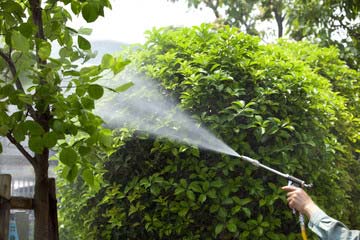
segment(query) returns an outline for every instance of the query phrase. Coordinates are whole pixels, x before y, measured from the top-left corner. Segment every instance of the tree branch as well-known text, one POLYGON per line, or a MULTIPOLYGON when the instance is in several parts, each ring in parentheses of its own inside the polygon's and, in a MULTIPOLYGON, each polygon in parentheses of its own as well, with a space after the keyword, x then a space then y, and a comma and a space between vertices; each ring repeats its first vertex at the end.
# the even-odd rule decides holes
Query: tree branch
POLYGON ((216 18, 218 19, 220 18, 220 14, 218 10, 218 9, 220 2, 217 0, 216 1, 215 5, 213 2, 214 1, 208 0, 203 1, 205 2, 205 6, 206 5, 213 10, 213 14, 214 13, 216 18))
POLYGON ((30 4, 33 20, 34 24, 37 26, 38 30, 36 34, 36 36, 37 38, 45 40, 44 29, 43 30, 42 13, 41 4, 40 0, 30 0, 30 4))
POLYGON ((6 135, 10 142, 16 146, 17 148, 25 157, 31 164, 34 168, 36 164, 35 158, 30 155, 22 145, 18 142, 16 140, 11 134, 12 133, 7 133, 7 135, 6 135))
MULTIPOLYGON (((12 75, 15 80, 15 84, 17 89, 24 93, 25 93, 25 91, 20 80, 17 76, 17 72, 15 64, 11 58, 11 57, 6 54, 0 49, 0 55, 8 65, 10 71, 12 75)), ((36 116, 35 111, 31 105, 26 105, 28 110, 28 111, 35 120, 36 118, 36 116)))

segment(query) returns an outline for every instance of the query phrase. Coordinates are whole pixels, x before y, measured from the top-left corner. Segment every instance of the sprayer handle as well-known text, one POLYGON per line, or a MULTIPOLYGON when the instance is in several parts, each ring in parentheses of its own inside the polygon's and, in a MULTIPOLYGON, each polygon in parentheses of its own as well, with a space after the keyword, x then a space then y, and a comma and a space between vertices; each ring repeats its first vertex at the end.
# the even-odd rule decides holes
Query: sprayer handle
POLYGON ((304 181, 300 179, 295 177, 288 174, 287 173, 287 177, 288 181, 291 181, 293 186, 294 185, 295 185, 299 187, 304 188, 304 187, 308 188, 312 187, 312 184, 306 184, 305 181, 304 181))
POLYGON ((304 181, 300 179, 290 175, 287 175, 287 179, 293 183, 290 185, 297 185, 299 187, 303 187, 304 183, 305 183, 304 181))

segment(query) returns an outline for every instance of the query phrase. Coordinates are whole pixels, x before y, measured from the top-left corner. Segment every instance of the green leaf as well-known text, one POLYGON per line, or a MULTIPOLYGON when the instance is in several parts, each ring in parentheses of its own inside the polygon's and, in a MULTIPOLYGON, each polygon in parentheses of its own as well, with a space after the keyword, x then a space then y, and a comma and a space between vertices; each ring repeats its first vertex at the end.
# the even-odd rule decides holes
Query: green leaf
POLYGON ((25 129, 24 124, 20 124, 16 126, 13 131, 13 135, 15 139, 17 142, 21 142, 25 140, 25 136, 27 132, 26 127, 25 129))
POLYGON ((78 31, 79 34, 86 35, 91 35, 92 31, 92 29, 90 28, 85 28, 81 27, 78 31))
POLYGON ((102 60, 101 65, 105 68, 107 69, 112 67, 115 61, 113 56, 109 54, 104 54, 102 58, 102 60))
POLYGON ((236 105, 241 108, 244 108, 245 104, 245 101, 241 100, 237 101, 234 101, 233 104, 236 105))
POLYGON ((41 136, 30 136, 28 146, 29 144, 29 147, 33 152, 38 153, 42 153, 43 149, 44 149, 43 142, 41 136))
POLYGON ((50 56, 51 52, 51 45, 50 43, 46 41, 42 41, 40 44, 38 52, 38 54, 41 60, 45 60, 50 56))
POLYGON ((87 109, 91 110, 95 108, 94 100, 92 98, 86 97, 82 97, 81 100, 81 102, 84 108, 87 109))
POLYGON ((116 74, 122 71, 130 62, 129 60, 124 60, 120 58, 117 58, 115 64, 113 64, 112 69, 113 73, 116 74))
POLYGON ((88 87, 87 91, 90 97, 96 100, 96 99, 100 99, 103 95, 104 91, 103 87, 97 84, 93 84, 88 87))
POLYGON ((79 170, 77 165, 75 164, 71 166, 70 170, 69 170, 67 175, 66 178, 68 181, 73 182, 76 178, 78 174, 78 170, 79 170))
POLYGON ((81 97, 85 95, 83 94, 85 94, 87 90, 85 86, 84 85, 80 85, 78 86, 77 86, 75 91, 78 96, 81 97))
POLYGON ((79 150, 79 154, 83 157, 91 152, 91 148, 89 147, 84 146, 80 146, 78 152, 79 150))
POLYGON ((217 198, 217 194, 215 190, 216 189, 211 189, 206 193, 207 195, 208 196, 213 199, 217 198))
POLYGON ((237 231, 237 227, 235 223, 231 222, 230 221, 227 225, 227 229, 231 232, 233 233, 237 231))
POLYGON ((177 187, 174 192, 175 195, 178 195, 186 191, 185 190, 185 189, 181 187, 177 187))
POLYGON ((19 26, 19 30, 22 35, 28 38, 30 38, 33 32, 33 25, 30 23, 23 23, 19 26))
POLYGON ((2 136, 6 136, 10 129, 10 127, 6 125, 0 125, 0 135, 2 136))
POLYGON ((234 215, 241 210, 241 206, 238 205, 234 206, 231 210, 231 214, 234 215))
POLYGON ((199 197, 199 199, 200 203, 201 203, 205 202, 207 198, 205 194, 201 194, 199 197))
POLYGON ((71 9, 75 15, 78 15, 80 13, 81 9, 81 3, 76 1, 71 1, 71 9))
POLYGON ((83 17, 88 23, 93 22, 98 18, 98 7, 96 3, 88 2, 86 2, 82 9, 82 15, 83 17))
POLYGON ((31 105, 33 102, 32 96, 27 94, 20 93, 18 94, 17 95, 19 101, 24 103, 27 104, 31 105))
POLYGON ((191 184, 190 182, 189 189, 195 191, 193 192, 201 193, 203 192, 200 185, 198 185, 200 184, 196 182, 192 182, 191 184))
POLYGON ((214 204, 212 205, 211 205, 210 209, 210 213, 214 213, 218 211, 220 207, 220 205, 218 204, 214 204))
POLYGON ((44 146, 48 148, 51 148, 55 146, 57 142, 58 138, 57 139, 57 134, 54 132, 48 132, 44 134, 43 138, 44 146))
POLYGON ((187 196, 189 200, 194 201, 195 201, 195 195, 191 190, 187 190, 186 193, 187 196))
POLYGON ((85 50, 89 50, 91 47, 91 45, 89 41, 83 37, 79 35, 78 38, 78 44, 81 49, 85 50))
POLYGON ((64 164, 69 166, 73 166, 76 162, 78 158, 78 156, 75 150, 71 148, 63 148, 60 153, 59 158, 60 161, 64 164))
POLYGON ((113 141, 112 132, 110 131, 111 132, 103 130, 100 132, 99 141, 106 147, 111 147, 113 143, 113 141))
POLYGON ((63 133, 64 129, 65 130, 63 122, 57 119, 55 119, 52 124, 52 128, 55 132, 62 133, 63 133))
POLYGON ((29 120, 25 122, 24 123, 25 128, 29 131, 31 135, 43 135, 45 131, 43 129, 40 124, 34 121, 29 120))
POLYGON ((251 216, 251 212, 249 208, 242 208, 243 211, 248 218, 251 216))
POLYGON ((29 40, 19 32, 15 31, 11 33, 11 43, 13 48, 22 52, 27 52, 30 48, 29 40))
POLYGON ((224 225, 222 224, 217 224, 215 228, 215 234, 216 236, 223 231, 224 227, 224 225))
POLYGON ((115 89, 117 92, 123 92, 125 91, 134 85, 134 84, 133 82, 130 82, 126 83, 120 86, 115 89))
POLYGON ((221 207, 220 207, 218 211, 218 216, 223 219, 226 219, 227 215, 227 212, 225 208, 221 207))
POLYGON ((94 179, 93 172, 89 169, 85 169, 82 173, 82 177, 87 184, 91 186, 95 185, 94 184, 94 179))
POLYGON ((184 217, 187 213, 189 209, 188 208, 185 208, 181 209, 178 213, 178 214, 180 217, 184 217))
POLYGON ((252 200, 251 198, 246 198, 240 199, 239 197, 235 196, 231 198, 238 204, 242 206, 247 204, 253 201, 252 200))

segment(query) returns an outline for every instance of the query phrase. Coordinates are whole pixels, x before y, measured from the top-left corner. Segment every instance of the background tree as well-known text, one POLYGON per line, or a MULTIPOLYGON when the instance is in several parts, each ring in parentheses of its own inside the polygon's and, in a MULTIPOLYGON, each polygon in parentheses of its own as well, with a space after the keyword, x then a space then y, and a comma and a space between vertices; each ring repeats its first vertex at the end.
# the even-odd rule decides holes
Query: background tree
MULTIPOLYGON (((148 33, 148 41, 131 56, 138 70, 161 83, 164 88, 160 92, 168 98, 172 98, 203 126, 207 127, 239 153, 259 159, 266 164, 314 183, 314 188, 309 190, 318 204, 334 217, 339 218, 351 227, 359 229, 360 223, 358 204, 360 197, 359 158, 359 118, 360 114, 359 93, 359 73, 351 69, 338 58, 336 47, 324 48, 305 42, 292 43, 281 41, 277 44, 265 45, 259 44, 259 39, 239 32, 236 28, 225 27, 217 30, 207 24, 198 27, 174 29, 156 29, 148 33)), ((162 138, 150 139, 146 134, 122 129, 117 137, 126 142, 101 168, 106 186, 95 195, 79 180, 72 185, 63 185, 60 189, 62 196, 61 205, 62 232, 64 239, 71 239, 75 235, 79 238, 108 239, 298 239, 299 228, 294 217, 286 204, 285 194, 280 188, 286 181, 236 158, 169 141, 162 138)))
POLYGON ((89 29, 74 30, 66 25, 71 18, 70 10, 77 15, 81 14, 87 22, 92 22, 104 14, 104 8, 111 8, 109 0, 84 1, 80 0, 45 1, 37 0, 2 0, 0 4, 0 71, 1 75, 0 84, 0 135, 8 138, 32 165, 35 173, 35 191, 34 200, 35 222, 35 240, 48 240, 49 206, 48 179, 48 165, 50 149, 55 148, 59 153, 59 160, 66 165, 63 175, 69 179, 73 179, 80 173, 84 180, 90 184, 94 182, 92 167, 87 159, 96 147, 111 148, 111 131, 101 128, 102 119, 92 113, 96 99, 103 97, 103 87, 95 83, 106 69, 110 69, 117 74, 128 62, 105 55, 102 65, 95 66, 86 66, 86 61, 92 57, 90 42, 83 36, 90 33, 89 29), (59 45, 59 52, 54 52, 53 44, 59 45), (70 139, 76 137, 76 142, 70 139))
MULTIPOLYGON (((359 45, 360 24, 359 7, 358 1, 337 0, 315 1, 310 1, 306 2, 298 0, 251 0, 247 1, 225 0, 187 0, 189 7, 200 7, 205 6, 211 8, 217 19, 223 18, 224 23, 229 25, 238 27, 246 33, 254 35, 260 35, 265 33, 260 30, 261 24, 275 23, 278 37, 288 36, 296 40, 306 39, 321 43, 324 46, 336 45, 341 51, 340 57, 346 61, 349 66, 355 69, 359 69, 360 50, 359 45), (224 16, 221 16, 220 12, 224 12, 224 16)), ((169 0, 173 2, 178 0, 169 0)))

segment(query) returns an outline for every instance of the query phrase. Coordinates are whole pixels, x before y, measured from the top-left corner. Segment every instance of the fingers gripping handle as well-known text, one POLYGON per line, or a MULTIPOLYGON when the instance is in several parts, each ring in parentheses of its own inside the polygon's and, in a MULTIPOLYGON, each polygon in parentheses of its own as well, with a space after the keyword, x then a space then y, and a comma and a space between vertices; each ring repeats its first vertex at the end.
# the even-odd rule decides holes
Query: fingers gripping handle
MULTIPOLYGON (((303 214, 299 212, 299 219, 301 231, 301 235, 303 240, 307 240, 307 236, 305 227, 305 223, 303 214)), ((299 185, 301 183, 300 187, 304 187, 305 185, 305 183, 299 179, 296 179, 300 181, 295 181, 295 184, 289 177, 288 180, 288 186, 295 185, 299 185)), ((296 210, 293 208, 292 207, 292 211, 294 215, 296 214, 296 210)), ((308 184, 310 185, 306 187, 311 187, 311 184, 308 184)))
MULTIPOLYGON (((293 184, 292 180, 288 180, 288 186, 292 186, 293 184)), ((293 214, 296 214, 296 211, 293 207, 292 210, 293 214)))

